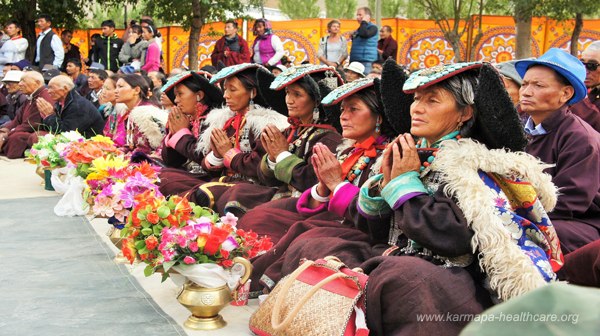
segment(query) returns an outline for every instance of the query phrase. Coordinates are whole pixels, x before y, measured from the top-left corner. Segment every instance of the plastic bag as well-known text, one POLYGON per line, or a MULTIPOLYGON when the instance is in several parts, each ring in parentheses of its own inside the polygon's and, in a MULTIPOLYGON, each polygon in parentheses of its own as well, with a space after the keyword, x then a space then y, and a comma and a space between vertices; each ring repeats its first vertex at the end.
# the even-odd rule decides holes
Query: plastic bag
POLYGON ((81 216, 86 215, 89 211, 89 205, 83 198, 83 192, 85 188, 85 181, 80 177, 75 175, 75 170, 72 168, 61 168, 53 170, 51 179, 52 184, 56 191, 63 194, 63 196, 54 208, 54 213, 58 216, 81 216))

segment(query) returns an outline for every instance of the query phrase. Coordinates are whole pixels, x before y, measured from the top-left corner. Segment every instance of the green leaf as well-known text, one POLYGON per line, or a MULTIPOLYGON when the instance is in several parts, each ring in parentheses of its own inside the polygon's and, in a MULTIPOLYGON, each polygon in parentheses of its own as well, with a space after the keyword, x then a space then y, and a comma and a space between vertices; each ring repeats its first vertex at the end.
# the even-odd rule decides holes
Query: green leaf
POLYGON ((145 248, 145 242, 144 240, 140 240, 135 242, 135 247, 138 251, 144 248, 145 248))
POLYGON ((153 234, 156 236, 160 236, 162 229, 162 227, 158 225, 157 225, 153 227, 153 234))
POLYGON ((155 272, 154 267, 150 266, 152 265, 147 265, 144 270, 144 275, 147 277, 151 276, 154 272, 155 272))
POLYGON ((168 261, 170 262, 165 262, 162 264, 163 268, 165 271, 166 272, 168 272, 171 268, 172 267, 176 264, 176 261, 168 261))
POLYGON ((165 271, 162 275, 161 279, 161 283, 165 281, 170 277, 169 273, 168 273, 165 271))
POLYGON ((165 218, 171 214, 170 208, 166 206, 162 206, 158 208, 157 213, 158 214, 160 218, 165 218))
POLYGON ((144 247, 138 250, 138 253, 141 254, 148 254, 150 252, 145 246, 144 244, 144 247))
POLYGON ((142 235, 147 236, 152 234, 153 233, 153 229, 148 227, 147 228, 143 228, 141 231, 142 235))

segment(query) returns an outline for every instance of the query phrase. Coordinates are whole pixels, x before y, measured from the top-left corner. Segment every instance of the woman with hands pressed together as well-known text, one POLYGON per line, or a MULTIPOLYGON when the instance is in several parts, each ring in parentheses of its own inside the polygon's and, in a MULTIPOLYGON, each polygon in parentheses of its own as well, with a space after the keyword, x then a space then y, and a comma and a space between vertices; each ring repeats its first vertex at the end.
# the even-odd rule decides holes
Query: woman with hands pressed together
POLYGON ((260 142, 266 153, 262 158, 258 171, 258 180, 256 184, 242 183, 226 188, 216 186, 211 188, 215 199, 216 210, 220 212, 232 212, 240 218, 250 209, 274 200, 286 199, 291 196, 296 197, 316 183, 317 179, 310 160, 312 148, 318 143, 323 143, 332 151, 341 143, 341 137, 332 125, 339 124, 333 120, 339 119, 335 112, 324 108, 319 104, 322 97, 343 82, 333 68, 320 65, 305 65, 286 70, 276 78, 267 70, 259 69, 257 73, 261 96, 277 111, 283 115, 287 115, 290 126, 282 132, 271 123, 265 126, 260 136, 260 142), (217 189, 225 192, 220 196, 217 189))
POLYGON ((259 140, 261 132, 270 123, 282 130, 289 126, 285 117, 273 110, 260 106, 265 104, 258 94, 256 72, 260 65, 246 63, 225 68, 220 71, 211 78, 210 84, 223 83, 223 95, 226 107, 212 109, 206 116, 203 122, 205 126, 199 136, 195 148, 196 155, 201 159, 201 167, 208 175, 196 181, 195 185, 187 190, 178 192, 197 204, 202 206, 213 207, 215 201, 222 192, 238 182, 256 182, 258 177, 257 170, 265 151, 259 140))
MULTIPOLYGON (((255 291, 272 288, 280 278, 286 251, 290 244, 301 236, 308 235, 314 228, 327 227, 332 228, 353 227, 352 207, 348 207, 359 192, 359 188, 369 177, 378 173, 381 165, 379 158, 389 138, 395 135, 390 119, 394 117, 384 112, 379 93, 379 80, 363 79, 338 87, 322 100, 322 104, 328 106, 339 104, 341 108, 340 121, 344 141, 337 149, 335 153, 322 144, 315 144, 310 159, 318 182, 303 192, 300 198, 292 198, 259 206, 249 212, 238 223, 238 228, 251 229, 257 233, 269 235, 276 244, 271 251, 253 260, 254 273, 251 289, 255 291)), ((368 236, 353 228, 354 233, 367 240, 368 236)))
POLYGON ((307 241, 305 236, 298 237, 290 246, 283 261, 282 275, 292 272, 301 258, 314 259, 336 254, 348 267, 360 267, 370 276, 367 288, 367 324, 373 335, 430 335, 434 334, 457 335, 468 321, 450 319, 426 324, 418 318, 424 314, 474 316, 496 302, 520 295, 556 279, 556 271, 561 268, 563 260, 557 235, 546 213, 556 202, 556 190, 548 175, 542 172, 547 165, 521 151, 526 143, 517 113, 496 70, 487 63, 460 63, 416 71, 403 85, 403 94, 395 86, 402 69, 392 61, 386 61, 382 77, 382 98, 386 109, 400 111, 399 135, 388 147, 383 157, 382 171, 364 183, 355 204, 355 228, 338 228, 335 232, 321 228, 307 232, 318 237, 307 241), (415 97, 408 114, 400 108, 413 93, 415 97), (365 241, 357 228, 369 235, 365 241))
POLYGON ((168 131, 163 142, 161 154, 163 162, 167 167, 162 169, 160 173, 160 189, 162 194, 169 195, 178 194, 188 190, 204 180, 211 179, 207 172, 202 169, 201 164, 205 154, 196 150, 199 136, 208 126, 205 120, 210 111, 222 105, 223 99, 221 90, 209 82, 212 76, 208 73, 203 71, 186 71, 170 79, 161 90, 164 98, 176 104, 171 107, 168 119, 168 131))

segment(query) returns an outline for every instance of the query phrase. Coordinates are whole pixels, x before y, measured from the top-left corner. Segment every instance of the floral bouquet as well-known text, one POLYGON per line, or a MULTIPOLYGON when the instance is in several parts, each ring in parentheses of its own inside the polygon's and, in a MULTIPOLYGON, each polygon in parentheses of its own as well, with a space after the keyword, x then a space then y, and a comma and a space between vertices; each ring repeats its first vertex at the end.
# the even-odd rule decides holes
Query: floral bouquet
POLYGON ((113 142, 110 138, 101 135, 97 135, 89 139, 70 143, 65 149, 61 155, 66 161, 76 169, 76 175, 85 179, 88 175, 90 166, 94 159, 110 155, 117 156, 122 154, 120 150, 116 148, 113 142))
POLYGON ((46 168, 51 168, 64 167, 67 163, 61 155, 63 151, 68 145, 69 143, 83 141, 84 139, 82 135, 76 131, 72 131, 68 132, 64 132, 56 135, 49 133, 39 138, 37 143, 33 144, 32 148, 26 153, 26 157, 34 161, 39 166, 46 168))
POLYGON ((163 280, 168 277, 169 272, 173 269, 200 285, 207 287, 217 287, 227 284, 232 288, 236 285, 240 276, 232 276, 229 270, 233 265, 235 257, 251 258, 270 249, 272 245, 270 238, 264 237, 259 238, 255 233, 236 229, 237 218, 230 214, 220 217, 209 208, 200 207, 179 196, 171 196, 168 200, 163 197, 157 197, 151 190, 135 197, 138 203, 134 207, 122 232, 122 236, 127 237, 122 249, 124 255, 132 262, 137 257, 148 264, 144 272, 147 277, 162 267, 164 272, 163 280))
POLYGON ((226 284, 232 289, 236 286, 243 272, 237 272, 227 271, 234 266, 234 258, 239 257, 249 259, 270 249, 273 244, 268 237, 259 237, 253 231, 247 232, 236 228, 237 222, 237 217, 230 213, 225 216, 219 218, 218 214, 213 213, 211 209, 203 208, 204 213, 201 217, 189 220, 186 226, 178 227, 164 227, 161 233, 161 241, 158 248, 163 257, 162 265, 166 273, 172 268, 200 286, 211 288, 219 287, 226 284))
POLYGON ((134 204, 134 196, 150 189, 160 196, 156 183, 158 179, 156 170, 149 164, 145 162, 138 164, 132 164, 126 159, 121 156, 109 157, 100 157, 93 160, 91 165, 88 169, 89 173, 86 179, 86 198, 91 201, 92 207, 92 211, 96 217, 114 217, 114 221, 113 225, 117 226, 125 221, 125 218, 129 213, 134 204))

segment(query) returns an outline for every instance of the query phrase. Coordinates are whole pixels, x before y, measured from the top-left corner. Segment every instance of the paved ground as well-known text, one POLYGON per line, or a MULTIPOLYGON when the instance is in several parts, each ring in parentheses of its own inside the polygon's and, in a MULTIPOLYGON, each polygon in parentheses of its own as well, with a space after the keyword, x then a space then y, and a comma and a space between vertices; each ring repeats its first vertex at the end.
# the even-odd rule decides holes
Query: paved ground
MULTIPOLYGON (((55 192, 43 190, 42 180, 35 172, 35 166, 22 160, 10 160, 0 156, 0 190, 4 191, 0 195, 0 204, 8 204, 12 207, 27 206, 29 198, 48 197, 55 197, 60 196, 55 192), (1 200, 11 200, 5 202, 1 200)), ((161 284, 159 274, 146 278, 143 274, 144 265, 127 265, 124 269, 133 276, 132 280, 138 281, 139 285, 160 308, 181 326, 189 314, 187 310, 177 302, 176 297, 180 288, 174 284, 170 279, 161 284)), ((203 332, 184 329, 188 335, 251 335, 248 326, 249 317, 257 306, 257 300, 251 300, 249 306, 241 307, 229 306, 221 312, 228 325, 219 331, 203 332)), ((104 245, 108 253, 114 253, 118 251, 106 236, 109 227, 105 219, 96 219, 88 218, 89 221, 82 220, 82 224, 91 226, 99 239, 104 245)), ((69 274, 61 274, 67 279, 69 274)), ((54 204, 50 200, 47 204, 54 204)), ((115 299, 115 304, 119 303, 115 299)))

